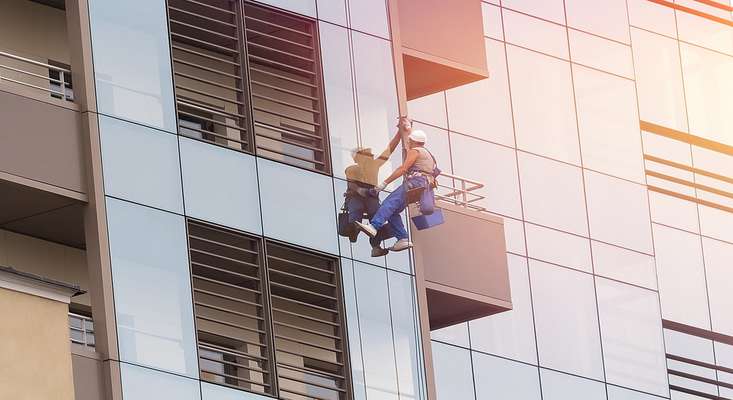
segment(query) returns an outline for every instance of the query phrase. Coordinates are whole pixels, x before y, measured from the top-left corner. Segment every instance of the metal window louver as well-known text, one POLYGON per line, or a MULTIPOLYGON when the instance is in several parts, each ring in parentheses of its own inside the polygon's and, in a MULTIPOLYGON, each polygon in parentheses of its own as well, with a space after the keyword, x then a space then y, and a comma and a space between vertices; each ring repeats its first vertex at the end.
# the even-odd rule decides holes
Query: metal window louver
POLYGON ((168 0, 168 7, 176 98, 180 134, 320 172, 330 173, 326 125, 324 112, 320 58, 315 21, 239 0, 168 0))
POLYGON ((339 264, 336 259, 195 220, 188 221, 192 285, 198 342, 201 379, 214 383, 285 399, 347 400, 351 398, 339 264))

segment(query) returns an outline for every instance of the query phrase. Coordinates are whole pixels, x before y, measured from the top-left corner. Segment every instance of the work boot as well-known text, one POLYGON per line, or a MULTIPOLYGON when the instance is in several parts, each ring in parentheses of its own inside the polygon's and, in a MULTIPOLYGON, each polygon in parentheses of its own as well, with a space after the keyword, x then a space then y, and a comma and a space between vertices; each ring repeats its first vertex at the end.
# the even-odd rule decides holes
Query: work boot
POLYGON ((399 239, 389 250, 397 252, 406 250, 413 247, 413 244, 407 239, 399 239))
POLYGON ((365 224, 359 221, 355 221, 356 226, 362 231, 368 235, 373 238, 377 235, 377 229, 369 223, 365 224))
POLYGON ((381 257, 387 255, 390 251, 379 246, 376 246, 372 248, 371 252, 371 256, 374 257, 381 257))

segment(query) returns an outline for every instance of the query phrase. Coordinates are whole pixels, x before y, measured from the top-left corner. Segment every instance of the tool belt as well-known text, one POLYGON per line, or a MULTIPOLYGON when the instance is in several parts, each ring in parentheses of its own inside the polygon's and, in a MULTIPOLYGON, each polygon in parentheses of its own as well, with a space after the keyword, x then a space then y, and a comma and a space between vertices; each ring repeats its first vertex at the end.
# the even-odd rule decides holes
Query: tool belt
POLYGON ((432 187, 433 189, 437 188, 437 182, 435 176, 431 173, 419 170, 412 170, 414 171, 409 171, 407 175, 407 179, 413 178, 414 177, 421 176, 425 177, 428 183, 429 187, 432 187))

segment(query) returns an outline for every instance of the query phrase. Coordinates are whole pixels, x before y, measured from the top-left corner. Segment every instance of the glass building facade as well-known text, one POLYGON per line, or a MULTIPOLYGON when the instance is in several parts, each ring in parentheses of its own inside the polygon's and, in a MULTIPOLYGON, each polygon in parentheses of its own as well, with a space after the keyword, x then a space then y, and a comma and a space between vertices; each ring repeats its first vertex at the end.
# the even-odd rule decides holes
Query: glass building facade
MULTIPOLYGON (((489 78, 410 101, 408 114, 426 134, 442 170, 485 182, 483 207, 505 221, 513 310, 435 331, 432 336, 433 365, 438 399, 590 399, 631 400, 696 397, 670 388, 681 387, 724 398, 733 374, 666 358, 668 353, 682 353, 689 359, 725 367, 731 345, 666 328, 663 321, 732 336, 729 290, 733 286, 731 188, 733 129, 726 116, 733 101, 733 29, 730 24, 646 0, 572 1, 508 1, 481 3, 489 78), (715 384, 668 373, 668 369, 714 378, 715 384)), ((354 399, 423 399, 426 394, 413 270, 409 255, 396 253, 375 260, 364 237, 354 244, 337 236, 335 219, 346 184, 343 172, 357 146, 385 148, 399 114, 387 8, 382 0, 264 2, 312 19, 317 23, 333 174, 325 175, 177 135, 165 1, 90 1, 90 15, 123 390, 126 400, 150 398, 150 391, 179 393, 181 398, 212 400, 257 397, 200 381, 186 246, 186 218, 194 218, 339 257, 341 264, 354 399)), ((730 21, 730 10, 692 4, 699 8, 730 21)))
MULTIPOLYGON (((90 138, 90 185, 78 190, 80 200, 96 206, 96 219, 86 215, 86 258, 103 264, 86 281, 109 284, 91 293, 95 322, 111 399, 253 400, 270 398, 341 400, 733 400, 733 37, 733 4, 728 0, 477 0, 489 77, 406 100, 404 69, 394 23, 397 0, 67 0, 65 7, 81 15, 80 42, 88 41, 87 71, 74 79, 76 102, 90 138), (427 143, 442 172, 480 182, 478 208, 503 222, 511 309, 432 331, 426 328, 423 273, 414 250, 374 257, 366 234, 354 242, 338 234, 338 219, 347 189, 346 168, 354 163, 354 149, 369 148, 376 154, 388 147, 400 116, 407 114, 427 136, 427 143)), ((398 150, 379 172, 380 182, 402 163, 398 150)), ((441 239, 446 250, 468 238, 458 236, 441 239)), ((466 253, 459 262, 483 264, 466 253)))

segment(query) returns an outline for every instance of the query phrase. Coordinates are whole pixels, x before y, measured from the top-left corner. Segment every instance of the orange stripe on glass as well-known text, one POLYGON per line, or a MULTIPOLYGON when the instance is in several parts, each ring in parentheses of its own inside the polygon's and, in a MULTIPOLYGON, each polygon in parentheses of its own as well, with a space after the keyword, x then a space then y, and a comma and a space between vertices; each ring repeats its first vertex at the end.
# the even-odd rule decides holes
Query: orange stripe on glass
MULTIPOLYGON (((646 0, 648 1, 677 10, 685 12, 716 22, 730 26, 733 26, 733 21, 707 13, 685 6, 673 3, 669 1, 661 0, 646 0)), ((718 5, 723 6, 723 5, 719 3, 706 0, 695 0, 701 3, 714 3, 718 5)), ((709 4, 715 7, 715 5, 709 4)))

